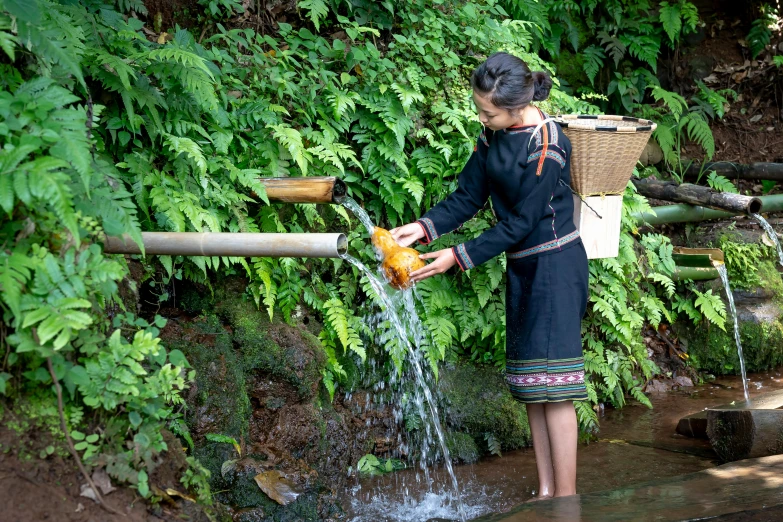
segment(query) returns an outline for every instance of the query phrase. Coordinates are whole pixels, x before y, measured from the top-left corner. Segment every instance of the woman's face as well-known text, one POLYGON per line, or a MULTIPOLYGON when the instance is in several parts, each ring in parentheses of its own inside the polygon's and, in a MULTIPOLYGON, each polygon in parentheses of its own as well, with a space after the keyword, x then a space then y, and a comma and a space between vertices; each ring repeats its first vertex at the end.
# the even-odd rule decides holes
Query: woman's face
POLYGON ((481 122, 484 126, 494 131, 504 129, 521 123, 521 111, 516 110, 512 111, 497 107, 493 104, 488 97, 483 96, 474 90, 473 93, 473 99, 478 111, 478 115, 481 122))

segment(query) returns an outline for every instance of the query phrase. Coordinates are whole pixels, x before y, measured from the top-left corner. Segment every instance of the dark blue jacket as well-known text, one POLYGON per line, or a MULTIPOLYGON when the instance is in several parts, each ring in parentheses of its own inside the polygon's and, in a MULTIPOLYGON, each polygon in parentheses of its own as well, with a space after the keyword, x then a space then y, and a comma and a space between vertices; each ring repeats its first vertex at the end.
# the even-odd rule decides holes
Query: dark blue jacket
POLYGON ((461 270, 468 270, 504 252, 510 260, 550 254, 573 246, 581 242, 573 220, 574 207, 570 187, 570 165, 571 143, 556 122, 548 122, 533 135, 536 126, 514 127, 495 132, 488 130, 481 133, 471 157, 459 176, 457 189, 418 220, 425 233, 425 244, 456 229, 476 214, 491 196, 498 223, 475 239, 452 248, 461 270))

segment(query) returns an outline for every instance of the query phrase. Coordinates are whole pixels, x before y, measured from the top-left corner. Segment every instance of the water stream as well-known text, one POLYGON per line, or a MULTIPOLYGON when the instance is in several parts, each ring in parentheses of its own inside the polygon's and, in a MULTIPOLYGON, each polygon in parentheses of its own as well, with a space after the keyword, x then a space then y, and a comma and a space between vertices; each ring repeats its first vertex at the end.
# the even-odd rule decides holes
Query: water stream
MULTIPOLYGON (((413 401, 424 425, 424 437, 419 446, 421 467, 429 490, 424 502, 416 505, 406 502, 405 509, 397 509, 400 515, 418 510, 437 507, 437 512, 441 517, 445 508, 447 512, 453 503, 456 508, 456 513, 450 513, 464 522, 467 518, 460 496, 459 486, 452 465, 435 398, 430 388, 422 366, 422 346, 424 341, 425 331, 416 311, 412 290, 402 291, 396 300, 404 310, 402 316, 398 311, 398 307, 386 290, 386 286, 363 262, 345 253, 343 258, 362 272, 379 301, 383 310, 382 317, 390 323, 398 341, 408 354, 408 362, 412 368, 416 384, 414 391, 413 401), (427 466, 429 457, 436 461, 437 454, 429 455, 434 431, 453 491, 451 497, 444 502, 443 492, 437 492, 432 489, 433 482, 427 466)), ((351 197, 346 197, 342 204, 357 216, 364 225, 371 237, 374 226, 368 214, 351 197)), ((402 414, 398 416, 398 422, 402 422, 402 414)), ((415 517, 423 516, 420 512, 415 517)), ((394 517, 400 520, 409 519, 394 517)))
POLYGON ((777 234, 771 225, 759 214, 752 214, 752 217, 757 220, 765 231, 767 235, 776 247, 779 259, 781 266, 783 266, 783 249, 778 238, 777 234))
POLYGON ((739 357, 741 374, 744 393, 744 398, 747 403, 749 399, 746 371, 739 330, 737 313, 732 292, 729 283, 726 266, 721 263, 716 266, 724 286, 727 297, 730 307, 730 312, 732 316, 734 329, 734 335, 739 357))

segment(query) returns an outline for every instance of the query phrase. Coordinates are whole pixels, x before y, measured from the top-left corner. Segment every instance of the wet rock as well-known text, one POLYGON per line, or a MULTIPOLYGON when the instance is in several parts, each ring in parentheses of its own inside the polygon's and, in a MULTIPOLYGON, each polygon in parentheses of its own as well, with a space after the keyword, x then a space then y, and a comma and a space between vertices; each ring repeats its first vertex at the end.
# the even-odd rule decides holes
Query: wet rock
POLYGON ((694 386, 693 382, 689 377, 685 376, 678 376, 673 379, 673 383, 675 386, 684 387, 692 387, 694 386))
POLYGON ((260 473, 254 477, 256 483, 262 491, 279 504, 285 506, 296 500, 302 492, 297 486, 280 472, 276 470, 271 470, 260 473))
POLYGON ((654 379, 649 381, 645 387, 644 392, 647 393, 664 393, 670 391, 670 386, 660 380, 654 379))
POLYGON ((529 445, 530 439, 529 427, 524 406, 511 396, 503 376, 496 368, 488 366, 481 367, 465 364, 447 364, 442 369, 439 383, 440 389, 448 405, 444 415, 447 424, 451 429, 471 435, 478 448, 486 449, 485 434, 491 432, 500 443, 503 450, 511 450, 529 445))

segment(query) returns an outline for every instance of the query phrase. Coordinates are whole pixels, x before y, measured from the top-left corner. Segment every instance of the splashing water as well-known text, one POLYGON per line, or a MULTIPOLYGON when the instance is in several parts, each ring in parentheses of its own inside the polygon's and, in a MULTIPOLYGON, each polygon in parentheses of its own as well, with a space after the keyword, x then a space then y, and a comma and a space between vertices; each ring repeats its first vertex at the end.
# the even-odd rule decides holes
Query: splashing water
MULTIPOLYGON (((341 257, 360 270, 367 279, 383 310, 383 317, 390 323, 399 343, 407 353, 417 385, 414 391, 413 401, 420 417, 424 424, 424 438, 419 449, 421 466, 430 489, 425 500, 417 502, 406 500, 407 505, 394 508, 403 516, 397 520, 408 520, 407 514, 417 506, 427 512, 437 504, 441 514, 452 504, 456 504, 456 514, 463 522, 467 520, 456 477, 452 466, 450 454, 446 442, 435 399, 428 385, 422 366, 422 357, 420 347, 423 346, 425 331, 420 319, 416 313, 413 292, 409 290, 399 293, 396 299, 405 311, 401 317, 396 304, 386 291, 386 286, 365 264, 345 253, 341 257), (432 431, 434 431, 450 478, 453 491, 451 499, 432 491, 427 461, 430 451, 429 446, 432 441, 432 431)), ((356 215, 371 235, 375 227, 367 213, 351 197, 346 197, 342 203, 346 208, 356 215)), ((402 422, 402 414, 396 413, 397 421, 402 422)), ((419 512, 416 517, 423 515, 419 512)))
POLYGON ((777 234, 769 222, 766 221, 761 215, 757 214, 752 214, 752 217, 757 220, 765 231, 767 235, 776 247, 778 254, 780 264, 783 266, 783 249, 777 236, 777 234))
MULTIPOLYGON (((454 473, 448 448, 445 439, 436 404, 428 385, 420 363, 420 354, 413 347, 409 340, 404 324, 391 300, 385 290, 384 284, 360 261, 345 253, 342 257, 351 264, 357 267, 368 279, 372 288, 385 309, 385 313, 397 334, 400 342, 406 349, 418 383, 418 387, 414 399, 421 418, 426 421, 427 417, 424 405, 426 401, 431 416, 430 421, 424 428, 428 431, 433 428, 437 437, 446 467, 451 479, 459 516, 463 522, 467 520, 464 511, 459 495, 459 487, 454 473), (422 392, 424 397, 419 397, 422 392)), ((427 450, 426 443, 422 450, 422 465, 426 464, 427 450)), ((416 333, 422 329, 414 329, 416 333)))
POLYGON ((724 286, 733 320, 735 342, 736 342, 740 363, 741 375, 744 393, 744 398, 746 402, 749 401, 748 387, 747 382, 745 365, 740 336, 738 324, 737 314, 734 301, 733 294, 730 287, 728 277, 726 266, 721 263, 716 266, 724 286))

